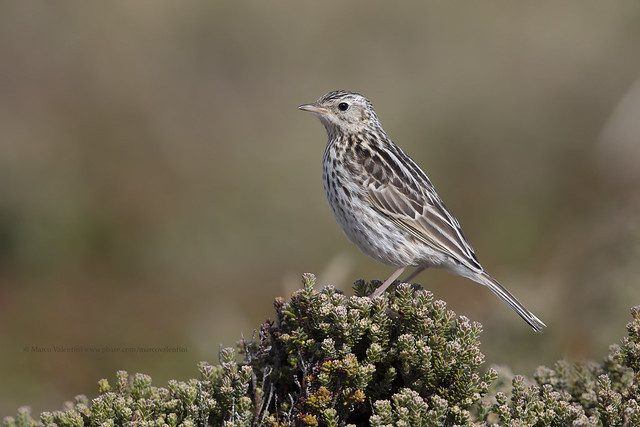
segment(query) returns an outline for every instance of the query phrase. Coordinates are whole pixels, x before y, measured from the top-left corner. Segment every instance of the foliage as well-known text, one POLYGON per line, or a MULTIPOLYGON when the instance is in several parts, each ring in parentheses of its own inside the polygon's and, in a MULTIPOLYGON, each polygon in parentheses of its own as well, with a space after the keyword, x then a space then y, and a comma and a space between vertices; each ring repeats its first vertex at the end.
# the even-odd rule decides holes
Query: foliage
MULTIPOLYGON (((601 364, 557 362, 553 368, 540 367, 532 379, 512 375, 506 370, 480 370, 485 358, 479 349, 480 324, 456 315, 430 293, 415 286, 400 284, 382 297, 365 298, 378 283, 355 282, 356 296, 348 298, 330 285, 319 292, 314 289, 315 277, 307 273, 304 277, 304 287, 293 294, 290 303, 277 298, 275 321, 266 321, 253 339, 239 341, 242 362, 232 348, 221 349, 219 365, 199 364, 200 378, 182 382, 170 380, 167 387, 154 387, 148 375, 118 372, 113 385, 104 379, 99 382, 99 396, 91 401, 85 396, 79 396, 62 410, 42 413, 39 422, 46 426, 132 425, 141 426, 285 426, 289 425, 316 426, 370 425, 375 426, 481 425, 640 425, 640 306, 632 309, 633 321, 627 325, 628 333, 619 346, 613 345, 609 355, 601 364)), ((4 418, 5 426, 39 426, 25 407, 19 409, 17 416, 4 418)))

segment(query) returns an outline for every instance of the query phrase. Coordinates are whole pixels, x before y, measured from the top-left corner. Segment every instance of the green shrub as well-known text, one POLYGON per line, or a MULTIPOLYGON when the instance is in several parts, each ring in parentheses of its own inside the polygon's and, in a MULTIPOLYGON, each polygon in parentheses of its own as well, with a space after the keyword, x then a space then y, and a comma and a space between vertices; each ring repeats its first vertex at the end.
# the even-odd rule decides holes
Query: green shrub
MULTIPOLYGON (((200 378, 184 382, 170 381, 166 387, 155 387, 148 375, 118 372, 114 386, 104 379, 99 381, 99 396, 91 401, 80 395, 63 410, 41 413, 39 422, 46 426, 200 426, 204 425, 221 426, 341 426, 350 424, 380 426, 480 425, 640 425, 639 391, 640 343, 640 307, 632 308, 633 321, 627 325, 628 335, 619 346, 612 346, 609 356, 601 363, 571 364, 560 360, 553 368, 539 367, 532 379, 512 375, 505 369, 480 370, 485 358, 479 349, 480 324, 447 310, 445 304, 417 286, 400 284, 382 297, 371 299, 366 297, 379 283, 355 282, 356 296, 348 298, 331 286, 315 291, 315 276, 308 274, 303 276, 304 287, 293 294, 290 303, 277 298, 275 321, 266 321, 252 339, 238 342, 239 353, 229 348, 221 350, 218 365, 199 363, 200 378)), ((24 406, 16 416, 4 418, 5 426, 38 426, 24 406)))

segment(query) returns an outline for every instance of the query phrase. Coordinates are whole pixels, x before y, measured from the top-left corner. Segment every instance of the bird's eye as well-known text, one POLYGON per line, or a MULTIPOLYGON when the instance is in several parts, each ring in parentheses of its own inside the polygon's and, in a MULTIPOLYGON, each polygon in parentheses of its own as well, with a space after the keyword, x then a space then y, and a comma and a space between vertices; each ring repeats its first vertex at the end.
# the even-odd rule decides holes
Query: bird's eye
POLYGON ((340 111, 346 111, 348 109, 349 105, 349 104, 345 102, 340 102, 342 103, 339 103, 338 107, 340 111))

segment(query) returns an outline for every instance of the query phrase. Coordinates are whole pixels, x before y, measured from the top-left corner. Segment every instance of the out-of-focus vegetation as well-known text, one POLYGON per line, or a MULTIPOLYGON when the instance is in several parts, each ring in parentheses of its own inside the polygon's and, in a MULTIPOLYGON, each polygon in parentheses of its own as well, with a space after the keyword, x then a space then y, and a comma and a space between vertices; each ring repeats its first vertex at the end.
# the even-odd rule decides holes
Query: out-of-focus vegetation
POLYGON ((300 272, 325 271, 318 279, 348 290, 355 277, 386 277, 392 270, 366 258, 345 240, 325 204, 319 170, 326 137, 318 122, 295 108, 335 88, 357 90, 372 100, 387 132, 428 172, 443 199, 460 220, 484 266, 550 326, 542 335, 533 334, 508 308, 481 286, 442 272, 426 271, 417 280, 459 313, 484 323, 483 350, 489 363, 508 364, 517 372, 530 375, 537 365, 561 359, 601 358, 626 322, 627 308, 640 302, 639 186, 640 136, 640 5, 569 2, 467 4, 429 3, 403 7, 379 1, 301 3, 291 2, 113 2, 101 4, 4 2, 0 7, 0 368, 0 414, 10 414, 26 402, 36 411, 49 410, 119 369, 151 374, 157 382, 192 377, 195 362, 214 359, 220 344, 229 345, 269 315, 273 298, 297 289, 300 272), (186 346, 187 352, 126 352, 122 348, 186 346), (83 350, 53 352, 54 345, 83 350))

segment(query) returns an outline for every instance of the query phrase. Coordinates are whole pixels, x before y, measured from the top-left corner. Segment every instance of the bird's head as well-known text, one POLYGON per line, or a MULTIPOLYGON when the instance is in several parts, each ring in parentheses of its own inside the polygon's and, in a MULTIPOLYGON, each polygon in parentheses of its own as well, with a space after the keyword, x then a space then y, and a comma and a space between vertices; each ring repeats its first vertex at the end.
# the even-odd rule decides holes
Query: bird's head
POLYGON ((377 116, 370 101, 361 95, 353 92, 341 90, 337 90, 326 94, 313 103, 300 105, 298 108, 301 110, 311 112, 318 116, 325 127, 329 135, 360 133, 365 130, 371 130, 380 127, 377 116))

